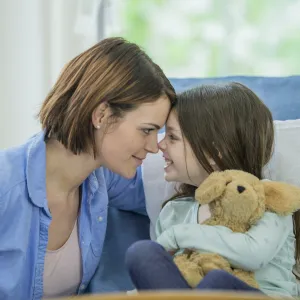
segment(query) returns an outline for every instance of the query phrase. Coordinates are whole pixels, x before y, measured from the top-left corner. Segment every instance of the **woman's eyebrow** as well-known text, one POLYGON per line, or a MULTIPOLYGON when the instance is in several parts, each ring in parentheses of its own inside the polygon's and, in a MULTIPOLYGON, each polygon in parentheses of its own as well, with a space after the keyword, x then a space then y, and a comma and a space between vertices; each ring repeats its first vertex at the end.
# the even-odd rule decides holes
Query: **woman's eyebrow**
POLYGON ((153 123, 142 123, 145 125, 150 125, 156 128, 156 129, 160 129, 162 127, 158 125, 153 123))

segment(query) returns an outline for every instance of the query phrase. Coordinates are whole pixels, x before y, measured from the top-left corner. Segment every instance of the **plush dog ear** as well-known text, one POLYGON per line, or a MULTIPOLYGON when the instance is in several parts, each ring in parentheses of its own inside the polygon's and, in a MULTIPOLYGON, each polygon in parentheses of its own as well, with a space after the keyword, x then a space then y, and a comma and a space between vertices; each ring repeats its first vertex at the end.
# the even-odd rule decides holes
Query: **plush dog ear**
POLYGON ((195 193, 195 199, 201 204, 207 204, 215 200, 215 199, 220 197, 223 193, 226 187, 226 184, 228 180, 228 176, 227 175, 226 177, 224 172, 217 172, 217 171, 213 173, 205 180, 203 182, 197 189, 195 193))
POLYGON ((266 209, 281 215, 287 215, 291 214, 300 209, 300 188, 286 183, 281 182, 263 181, 264 188, 266 200, 266 209))

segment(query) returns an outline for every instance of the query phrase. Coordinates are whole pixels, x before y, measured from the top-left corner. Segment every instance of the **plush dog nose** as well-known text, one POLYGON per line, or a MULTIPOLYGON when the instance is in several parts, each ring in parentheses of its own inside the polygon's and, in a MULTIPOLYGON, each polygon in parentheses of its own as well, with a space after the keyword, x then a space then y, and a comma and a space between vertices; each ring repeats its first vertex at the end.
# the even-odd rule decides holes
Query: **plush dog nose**
POLYGON ((239 193, 243 193, 245 191, 245 187, 241 186, 237 186, 237 189, 239 193))

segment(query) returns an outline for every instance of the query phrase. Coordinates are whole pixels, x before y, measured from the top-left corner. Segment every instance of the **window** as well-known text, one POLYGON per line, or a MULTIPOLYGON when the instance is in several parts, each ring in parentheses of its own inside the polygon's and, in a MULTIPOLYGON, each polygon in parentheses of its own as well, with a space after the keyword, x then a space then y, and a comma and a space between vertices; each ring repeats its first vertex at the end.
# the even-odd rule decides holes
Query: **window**
POLYGON ((300 67, 300 0, 198 0, 111 0, 111 4, 114 8, 114 16, 109 36, 122 36, 142 46, 146 51, 163 69, 169 77, 205 77, 235 75, 278 76, 291 75, 299 73, 300 67))

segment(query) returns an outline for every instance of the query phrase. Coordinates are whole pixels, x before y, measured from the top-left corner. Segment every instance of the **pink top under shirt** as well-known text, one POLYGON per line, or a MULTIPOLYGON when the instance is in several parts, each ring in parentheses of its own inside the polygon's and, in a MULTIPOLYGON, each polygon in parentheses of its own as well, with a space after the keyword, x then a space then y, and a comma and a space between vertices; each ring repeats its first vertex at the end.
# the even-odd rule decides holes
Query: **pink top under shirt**
POLYGON ((80 246, 79 245, 77 219, 74 226, 74 227, 70 236, 66 243, 59 249, 54 251, 50 250, 46 250, 44 269, 44 294, 43 299, 74 295, 77 293, 77 290, 81 282, 82 274, 82 267, 80 246))

